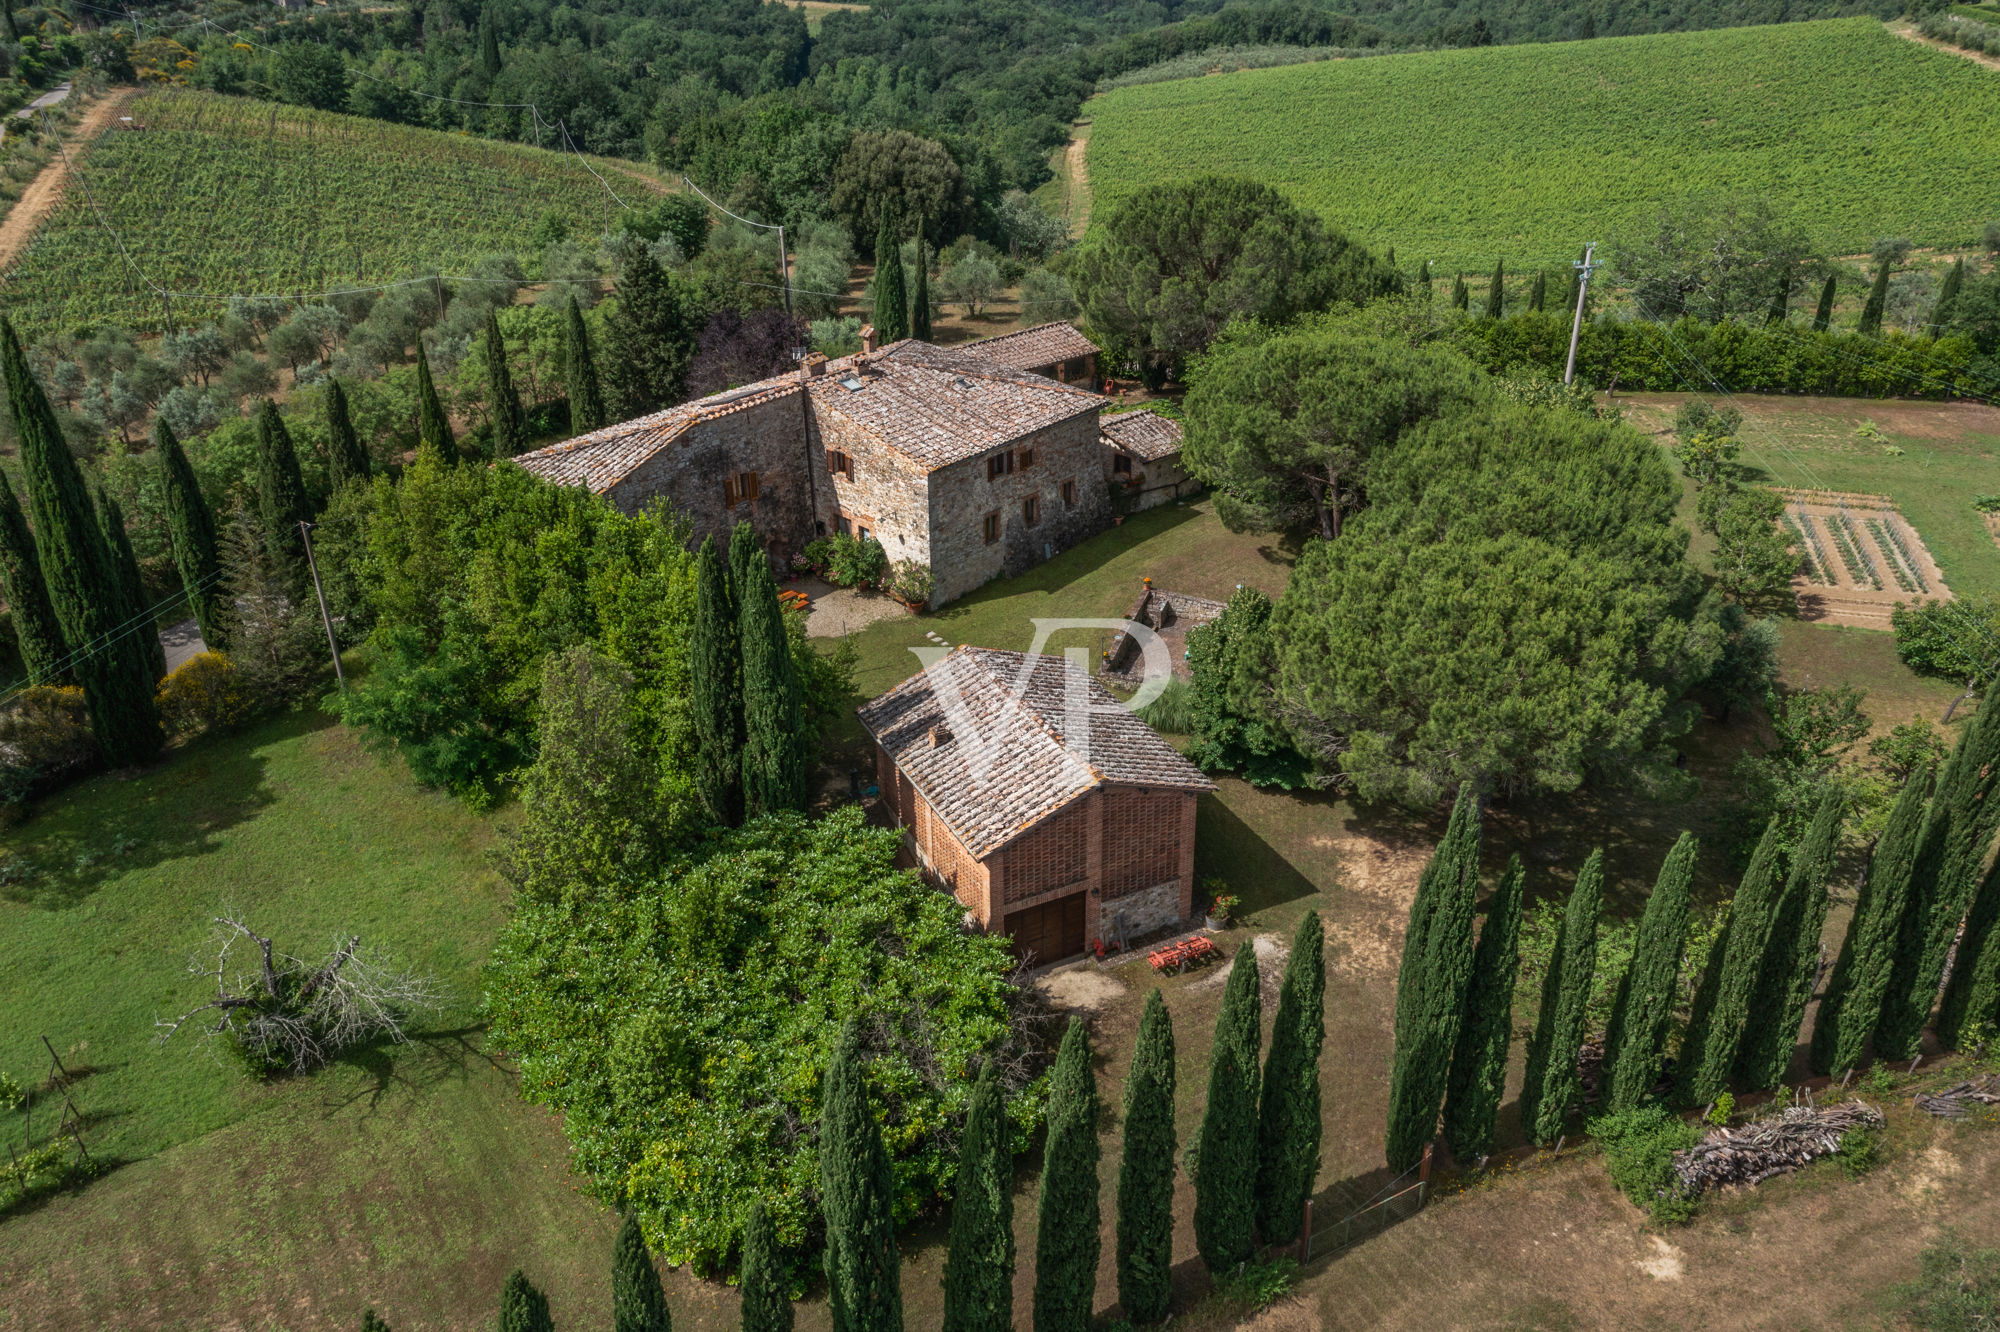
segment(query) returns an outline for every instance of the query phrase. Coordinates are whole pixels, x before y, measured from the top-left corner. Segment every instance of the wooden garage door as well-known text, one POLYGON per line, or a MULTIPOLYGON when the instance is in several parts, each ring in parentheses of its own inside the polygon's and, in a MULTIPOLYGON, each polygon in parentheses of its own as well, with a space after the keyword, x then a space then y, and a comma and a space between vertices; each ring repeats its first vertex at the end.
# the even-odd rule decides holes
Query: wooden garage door
POLYGON ((1004 929, 1011 937, 1014 950, 1020 956, 1031 956, 1035 964, 1046 963, 1077 955, 1084 951, 1085 900, 1082 891, 1074 894, 1009 914, 1004 919, 1004 929))

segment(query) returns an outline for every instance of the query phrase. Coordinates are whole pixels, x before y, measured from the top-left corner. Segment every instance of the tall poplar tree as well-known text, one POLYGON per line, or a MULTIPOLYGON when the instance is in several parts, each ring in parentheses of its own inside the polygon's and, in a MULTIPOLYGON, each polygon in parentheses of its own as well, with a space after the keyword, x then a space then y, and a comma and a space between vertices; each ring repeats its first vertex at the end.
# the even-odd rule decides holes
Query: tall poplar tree
MULTIPOLYGON (((943 1332, 1012 1332, 1014 1252, 1010 1134, 994 1060, 983 1065, 970 1100, 960 1146, 953 1196, 944 1280, 943 1332)), ((1049 1172, 1044 1170, 1044 1197, 1047 1192, 1049 1172)))
POLYGON ((1518 939, 1526 876, 1518 857, 1512 857, 1490 902, 1477 945, 1457 1044, 1453 1055, 1444 1108, 1444 1135, 1452 1154, 1464 1163, 1490 1154, 1498 1111, 1503 1098, 1513 1026, 1513 1006, 1519 959, 1518 939))
POLYGON ((1245 939, 1234 959, 1217 1021, 1211 1053, 1206 1105, 1199 1133, 1194 1221, 1198 1253, 1211 1273, 1220 1276, 1250 1258, 1253 1246, 1253 1205, 1257 1171, 1257 1120, 1260 1032, 1259 980, 1253 944, 1245 939))
POLYGON ((1415 1166, 1435 1133, 1458 1036, 1473 959, 1473 925, 1481 837, 1478 801, 1469 783, 1460 787, 1447 830, 1421 877, 1408 919, 1397 986, 1386 1154, 1390 1168, 1399 1174, 1415 1166))
POLYGON ((1166 1317, 1171 1297, 1174 1175, 1177 1142, 1174 1117, 1176 1066, 1172 1022, 1159 989, 1148 993, 1124 1090, 1122 1143, 1117 1202, 1117 1266, 1119 1298, 1128 1317, 1139 1326, 1157 1322, 1166 1317))
POLYGON ((1781 857, 1779 818, 1773 816, 1758 844, 1729 907, 1729 917, 1721 944, 1712 950, 1708 968, 1697 991, 1677 1065, 1674 1092, 1677 1103, 1686 1108, 1711 1103, 1726 1086, 1741 1047, 1757 977, 1769 938, 1782 885, 1778 870, 1781 857))
POLYGON ((50 599, 31 531, 10 482, 0 473, 0 591, 9 606, 17 644, 28 682, 50 685, 66 674, 67 653, 50 599))
POLYGON ((1912 870, 1927 804, 1934 785, 1934 769, 1927 763, 1910 775, 1875 846, 1845 937, 1817 1012, 1809 1055, 1812 1069, 1822 1076, 1842 1076, 1857 1065, 1879 1019, 1893 973, 1895 951, 1901 924, 1909 904, 1912 870))
POLYGON ((369 479, 372 470, 370 460, 353 423, 346 391, 337 378, 329 377, 324 402, 328 435, 328 468, 332 488, 336 493, 351 481, 369 479))
POLYGON ((10 319, 0 314, 0 366, 16 428, 20 462, 32 514, 35 549, 61 638, 74 649, 73 675, 82 687, 93 733, 107 762, 117 768, 151 760, 164 743, 143 645, 121 629, 111 557, 93 515, 84 481, 44 392, 31 373, 10 319))
POLYGON ((258 476, 258 513, 269 554, 295 600, 302 600, 311 583, 299 523, 312 517, 294 444, 274 402, 266 397, 259 405, 256 425, 258 476))
POLYGON ((753 1206, 745 1229, 740 1274, 742 1332, 793 1332, 794 1312, 789 1295, 789 1285, 773 1224, 763 1204, 753 1206))
POLYGON ((419 337, 416 347, 420 450, 429 450, 443 463, 457 462, 457 450, 448 419, 436 389, 422 341, 419 337))
POLYGON ((1317 911, 1308 911, 1297 927, 1281 985, 1269 1054, 1260 1084, 1256 1194, 1258 1232, 1265 1244, 1285 1244, 1297 1237, 1304 1202, 1311 1194, 1319 1169, 1322 1120, 1319 1069, 1324 1036, 1324 1000, 1325 982, 1323 929, 1317 911))
POLYGON ((546 1296, 528 1280, 521 1269, 516 1268, 509 1274, 503 1286, 498 1326, 500 1332, 554 1332, 554 1326, 546 1296))
POLYGON ((1087 1332, 1091 1323, 1100 1246, 1098 1103, 1087 1024, 1073 1016, 1063 1038, 1051 1079, 1040 1196, 1038 1200, 1036 1270, 1033 1298, 1033 1325, 1037 1332, 1087 1332))
POLYGON ((493 455, 497 458, 509 458, 521 453, 528 440, 526 417, 513 383, 507 359, 505 343, 494 312, 488 312, 483 346, 488 405, 493 427, 493 455))
POLYGON ((833 1332, 903 1332, 898 1251, 893 1218, 894 1183, 890 1163, 870 1107, 858 1020, 849 1018, 825 1076, 820 1123, 821 1196, 826 1229, 824 1264, 833 1332))
POLYGON ((1580 1091, 1578 1056, 1585 1032, 1588 1000, 1594 980, 1597 928, 1602 899, 1603 855, 1600 847, 1585 862, 1564 908, 1561 930, 1544 981, 1540 1014, 1529 1048, 1520 1105, 1521 1122, 1530 1140, 1541 1145, 1556 1142, 1580 1091))
POLYGON ((924 341, 930 341, 933 335, 930 302, 926 232, 927 220, 920 215, 917 233, 917 263, 911 302, 912 310, 911 336, 924 341))
POLYGON ((744 726, 739 616, 729 574, 711 536, 704 539, 697 556, 696 602, 690 656, 692 718, 697 745, 696 777, 710 817, 723 826, 737 826, 743 815, 742 765, 744 726))
POLYGON ((612 1280, 614 1332, 671 1332, 671 1317, 660 1276, 647 1247, 636 1215, 628 1213, 623 1220, 614 1242, 612 1280))
POLYGON ((809 730, 769 562, 747 521, 738 525, 731 539, 731 563, 738 606, 743 678, 744 743, 741 770, 746 811, 753 814, 805 808, 815 739, 809 730))
POLYGON ((1889 259, 1885 256, 1879 260, 1875 277, 1859 319, 1858 331, 1864 335, 1879 335, 1886 307, 1886 299, 1891 267, 1889 259))
POLYGON ((1737 1083, 1746 1090, 1759 1091, 1779 1085, 1791 1065, 1818 970, 1821 939, 1828 909, 1827 881, 1831 873, 1845 811, 1844 795, 1831 784, 1823 793, 1806 837, 1793 856, 1755 984, 1736 1070, 1737 1083))
POLYGON ((1825 332, 1829 330, 1835 304, 1837 281, 1832 274, 1824 280, 1812 327, 1815 332, 1825 332))
POLYGON ((570 409, 572 435, 582 435, 602 429, 609 421, 596 363, 582 311, 572 294, 566 306, 563 365, 565 386, 570 409))
POLYGON ((1607 1029, 1599 1098, 1604 1111, 1615 1113, 1636 1108, 1650 1095, 1659 1078, 1691 913, 1692 889, 1699 842, 1689 833, 1683 832, 1665 858, 1638 928, 1632 961, 1620 983, 1607 1029))
POLYGON ((1966 260, 1961 255, 1948 271, 1942 283, 1928 321, 1928 331, 1933 336, 1939 336, 1952 317, 1953 307, 1963 287, 1966 260))
POLYGON ((882 210, 876 245, 875 262, 873 323, 881 346, 909 337, 908 296, 901 259, 897 231, 889 208, 885 205, 882 210))
POLYGON ((153 427, 154 451, 158 460, 173 558, 205 645, 212 650, 224 649, 227 637, 222 612, 221 565, 215 519, 183 448, 163 417, 153 427))
POLYGON ((1489 281, 1485 313, 1487 318, 1496 320, 1502 317, 1504 310, 1504 260, 1496 262, 1496 267, 1489 281))
POLYGON ((96 517, 116 576, 117 592, 124 604, 122 619, 142 648, 148 673, 155 684, 167 674, 164 651, 134 551, 128 535, 122 510, 115 497, 100 489, 95 496, 96 517))

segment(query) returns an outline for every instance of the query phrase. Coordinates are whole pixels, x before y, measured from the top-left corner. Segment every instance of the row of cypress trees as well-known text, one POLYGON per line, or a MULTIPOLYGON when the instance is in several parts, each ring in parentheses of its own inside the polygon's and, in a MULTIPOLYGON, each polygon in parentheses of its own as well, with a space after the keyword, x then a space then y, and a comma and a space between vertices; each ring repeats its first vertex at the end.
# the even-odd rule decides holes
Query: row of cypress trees
POLYGON ((925 235, 927 219, 919 218, 916 237, 918 249, 913 290, 905 278, 898 227, 887 204, 882 208, 875 249, 875 271, 872 319, 881 345, 907 338, 928 340, 932 337, 931 308, 925 235))

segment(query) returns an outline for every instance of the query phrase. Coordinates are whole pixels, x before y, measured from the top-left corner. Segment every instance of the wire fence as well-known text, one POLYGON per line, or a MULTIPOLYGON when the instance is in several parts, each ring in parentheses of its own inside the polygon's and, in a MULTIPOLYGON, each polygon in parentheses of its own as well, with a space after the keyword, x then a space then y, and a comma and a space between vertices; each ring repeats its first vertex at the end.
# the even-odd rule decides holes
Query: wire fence
POLYGON ((1427 1145, 1420 1163, 1389 1181, 1359 1208, 1325 1224, 1315 1223, 1313 1202, 1308 1200, 1301 1230, 1300 1262, 1309 1262, 1314 1254, 1332 1254, 1414 1216, 1423 1206, 1429 1191, 1433 1147, 1427 1145))

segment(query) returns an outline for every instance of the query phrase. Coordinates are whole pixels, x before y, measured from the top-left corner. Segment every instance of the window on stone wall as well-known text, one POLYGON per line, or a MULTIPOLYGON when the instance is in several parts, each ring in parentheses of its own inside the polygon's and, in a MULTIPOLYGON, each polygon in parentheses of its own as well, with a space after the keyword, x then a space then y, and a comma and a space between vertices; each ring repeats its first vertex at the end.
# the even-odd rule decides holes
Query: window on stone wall
POLYGON ((984 516, 982 523, 984 541, 989 544, 997 542, 1001 534, 1001 518, 999 513, 995 511, 984 516))
POLYGON ((988 473, 990 482, 1014 471, 1014 455, 1010 452, 1004 451, 988 458, 988 473))
POLYGON ((1113 470, 1115 474, 1129 475, 1132 470, 1132 460, 1129 455, 1119 453, 1114 455, 1113 462, 1113 470))
POLYGON ((1035 458, 1035 451, 1031 448, 1019 450, 1018 459, 1018 467, 1023 470, 1033 465, 1035 458))
POLYGON ((1066 509, 1074 509, 1077 502, 1077 482, 1073 479, 1067 479, 1062 482, 1061 491, 1063 501, 1066 509))
POLYGON ((755 472, 743 472, 724 481, 725 507, 731 507, 740 502, 748 502, 756 499, 760 495, 759 474, 755 472))
POLYGON ((1038 525, 1041 514, 1039 496, 1030 496, 1023 501, 1022 512, 1024 523, 1029 526, 1038 525))
POLYGON ((843 515, 836 515, 833 521, 835 533, 842 535, 851 535, 849 520, 843 515))
POLYGON ((829 473, 844 476, 851 480, 853 475, 851 457, 843 451, 837 450, 829 450, 827 456, 829 473))

